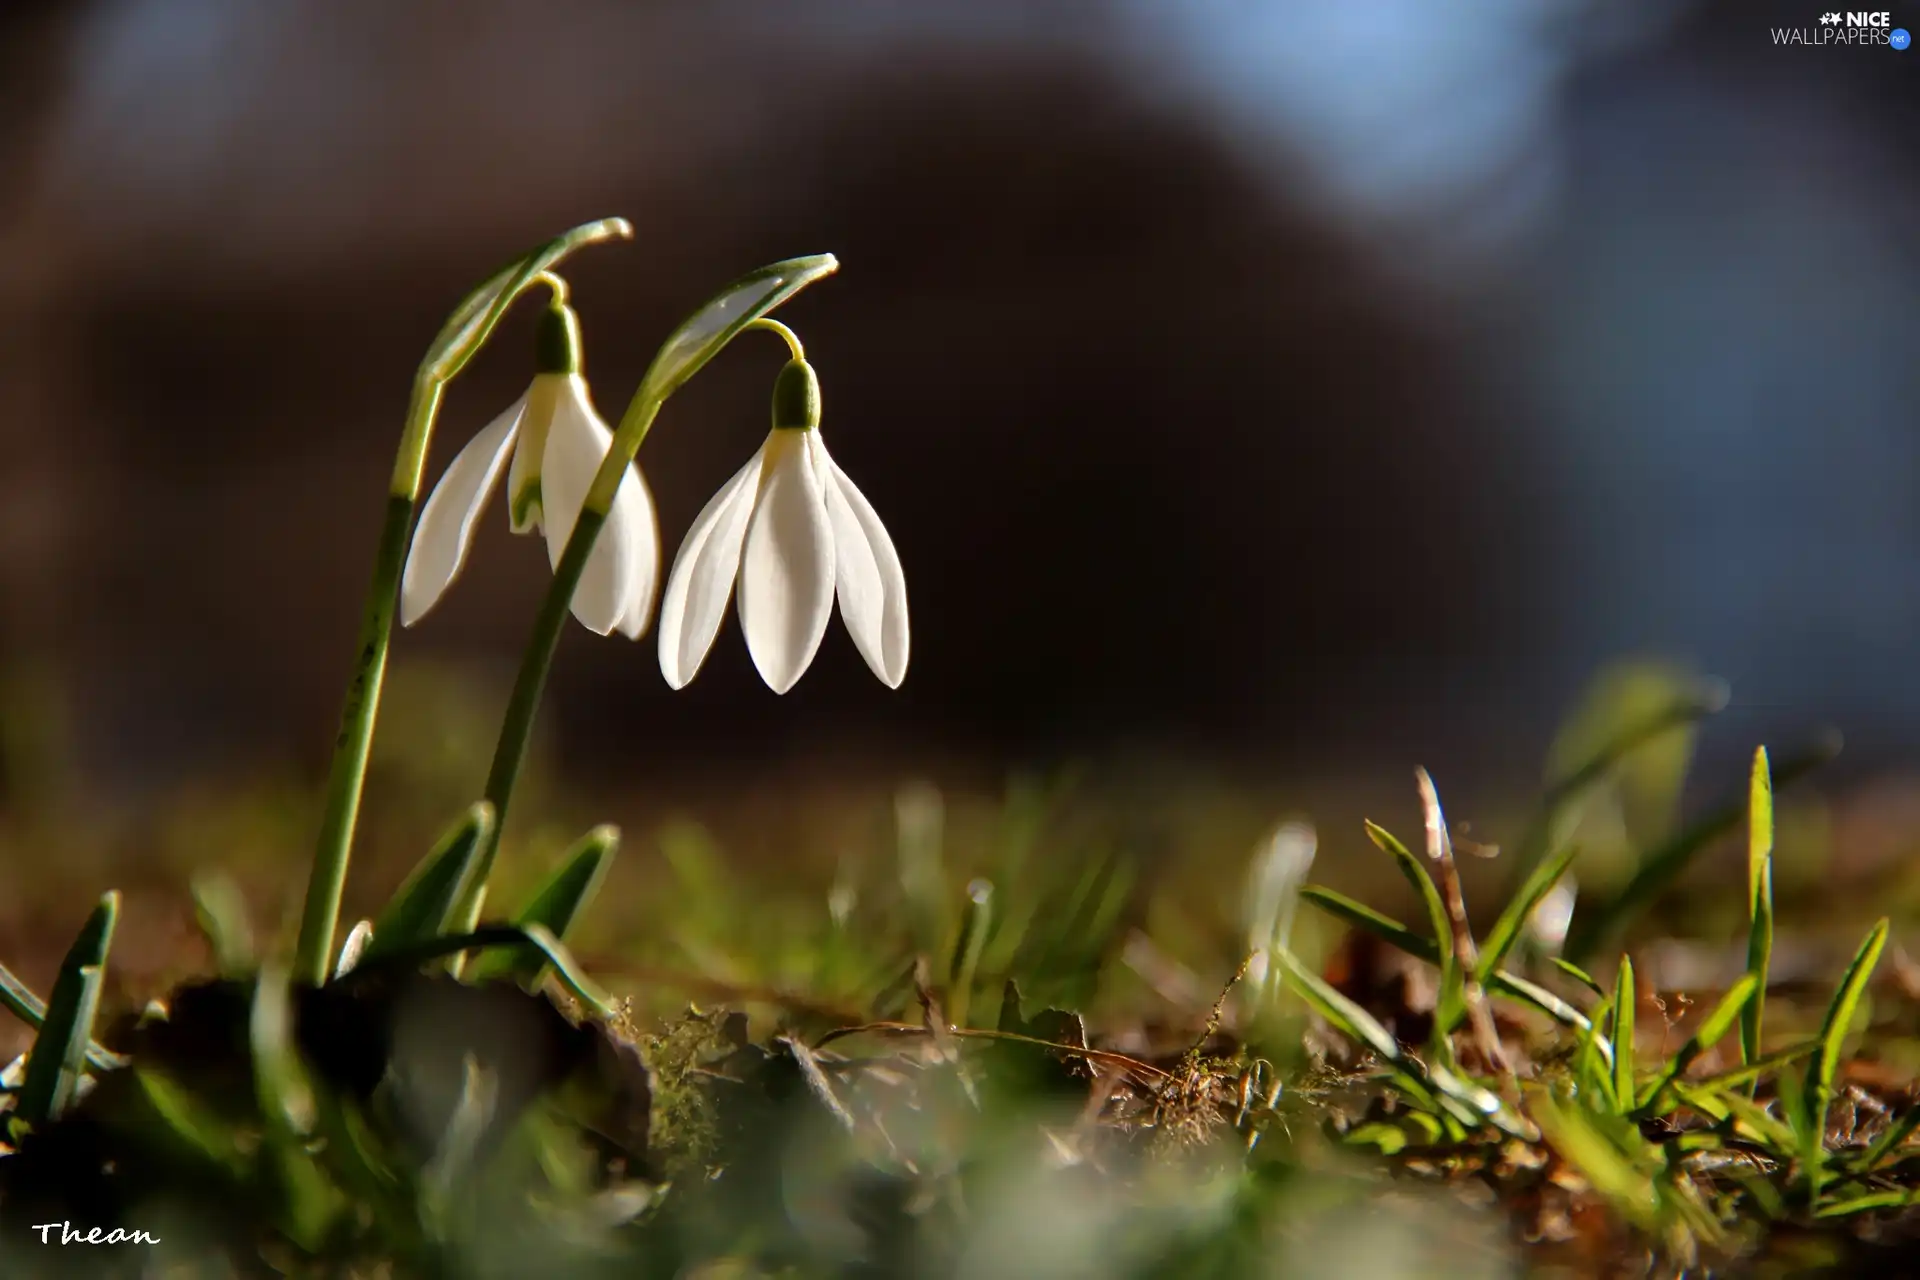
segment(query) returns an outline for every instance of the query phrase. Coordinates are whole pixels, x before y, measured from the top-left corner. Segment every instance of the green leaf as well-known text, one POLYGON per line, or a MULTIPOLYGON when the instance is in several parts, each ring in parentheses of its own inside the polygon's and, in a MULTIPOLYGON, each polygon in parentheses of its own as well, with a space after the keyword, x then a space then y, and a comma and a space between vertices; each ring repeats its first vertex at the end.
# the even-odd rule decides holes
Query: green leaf
POLYGON ((1762 1021, 1774 931, 1772 872, 1774 825, 1771 777, 1767 752, 1763 745, 1755 751, 1750 782, 1748 875, 1750 924, 1747 959, 1748 972, 1757 979, 1758 987, 1742 1015, 1742 1061, 1752 1062, 1761 1056, 1762 1021))
POLYGON ((1551 957, 1551 963, 1562 972, 1587 988, 1597 996, 1605 997, 1606 991, 1584 968, 1558 957, 1551 957))
POLYGON ((374 922, 373 935, 361 957, 360 964, 442 934, 476 866, 479 852, 490 836, 494 825, 494 807, 487 801, 479 801, 466 810, 408 877, 374 922))
POLYGON ((1434 1021, 1434 1052, 1443 1056, 1448 1048, 1447 1036, 1465 1008, 1463 978, 1455 952, 1450 918, 1438 887, 1424 864, 1393 835, 1370 821, 1364 823, 1368 836, 1376 845, 1393 857, 1400 872, 1424 903, 1433 933, 1440 978, 1434 1021))
POLYGON ((421 364, 421 372, 432 380, 444 382, 453 378, 484 343, 509 306, 541 272, 551 270, 577 249, 609 240, 632 238, 632 227, 625 219, 614 217, 586 223, 566 231, 492 275, 457 306, 430 347, 421 364))
POLYGON ((134 1077, 149 1105, 177 1140, 196 1154, 236 1178, 244 1178, 248 1172, 248 1163, 241 1151, 235 1133, 226 1123, 168 1077, 150 1068, 135 1067, 134 1077))
POLYGON ((1630 956, 1623 955, 1618 969, 1613 1000, 1613 1020, 1611 1040, 1615 1048, 1613 1089, 1616 1112, 1623 1115, 1635 1106, 1636 1088, 1634 1076, 1637 992, 1630 956))
POLYGON ((729 284, 683 321, 658 351, 635 398, 636 402, 663 402, 752 321, 774 310, 803 288, 839 269, 833 254, 820 254, 780 261, 753 271, 729 284))
MULTIPOLYGON (((1750 797, 1722 806, 1647 856, 1619 895, 1587 912, 1577 912, 1564 949, 1570 959, 1582 961, 1660 896, 1677 880, 1697 855, 1736 828, 1749 811, 1750 797)), ((1834 759, 1841 747, 1837 736, 1831 736, 1781 765, 1773 774, 1774 792, 1834 759)))
MULTIPOLYGON (((32 991, 4 966, 0 966, 0 1004, 31 1028, 40 1029, 44 1023, 46 1012, 46 1003, 32 991)), ((87 1053, 87 1064, 97 1070, 111 1070, 125 1067, 130 1060, 109 1050, 97 1042, 89 1042, 87 1053)))
MULTIPOLYGON (((586 834, 564 854, 557 868, 534 892, 513 918, 514 925, 542 925, 558 939, 565 939, 575 920, 597 893, 619 846, 620 834, 616 826, 601 825, 586 834)), ((537 988, 548 966, 538 955, 498 949, 483 956, 469 970, 473 981, 507 977, 537 988)))
POLYGON ((1887 940, 1890 922, 1884 917, 1872 927, 1842 977, 1827 1010, 1818 1039, 1821 1047, 1813 1062, 1806 1092, 1806 1124, 1801 1137, 1808 1146, 1807 1175, 1812 1196, 1817 1199, 1824 1170, 1824 1139, 1827 1115, 1834 1092, 1834 1083, 1840 1065, 1843 1043, 1849 1032, 1862 997, 1887 940))
POLYGON ((1677 1051, 1649 1091, 1645 1101, 1636 1110, 1642 1114, 1654 1114, 1663 1094, 1699 1056, 1718 1042, 1757 996, 1759 977, 1748 972, 1733 984, 1691 1037, 1677 1051))
MULTIPOLYGON (((1308 885, 1300 890, 1301 899, 1344 922, 1377 936, 1405 953, 1437 967, 1439 955, 1434 943, 1377 911, 1324 886, 1308 885)), ((1566 1001, 1541 986, 1504 970, 1494 972, 1487 986, 1490 992, 1527 1003, 1567 1026, 1584 1033, 1594 1030, 1591 1019, 1566 1001)), ((1611 1064, 1613 1055, 1610 1043, 1602 1036, 1598 1047, 1611 1064)))
POLYGON ((222 872, 210 871, 194 875, 191 884, 196 920, 212 951, 216 968, 222 977, 235 978, 250 971, 254 962, 254 941, 244 897, 232 877, 222 872))
POLYGON ((256 1095, 264 1121, 269 1174, 280 1195, 280 1225, 289 1237, 310 1252, 318 1249, 342 1204, 339 1194, 307 1151, 307 1142, 316 1125, 315 1093, 302 1068, 293 1040, 287 972, 270 966, 257 976, 249 1021, 249 1037, 256 1095))
POLYGON ((438 959, 468 951, 484 952, 496 948, 530 948, 540 954, 575 998, 601 1017, 612 1017, 616 1013, 608 999, 586 976, 565 946, 542 925, 484 925, 469 933, 425 939, 368 959, 337 981, 349 984, 381 974, 405 971, 438 959))
POLYGON ((53 986, 45 1017, 33 1044, 16 1104, 15 1116, 37 1129, 59 1116, 71 1102, 87 1063, 87 1051, 98 1006, 101 983, 119 908, 119 892, 109 890, 89 916, 66 955, 53 986))
POLYGON ((1503 962, 1519 938, 1535 908, 1560 880, 1578 853, 1578 846, 1568 845, 1535 866, 1518 892, 1511 898, 1482 945, 1475 978, 1484 986, 1489 977, 1503 962))
POLYGON ((1589 1121, 1576 1107, 1564 1107, 1545 1095, 1537 1100, 1532 1110, 1549 1144, 1582 1174, 1597 1194, 1610 1201, 1621 1214, 1642 1230, 1652 1231, 1660 1225, 1662 1205, 1656 1183, 1607 1135, 1589 1121))

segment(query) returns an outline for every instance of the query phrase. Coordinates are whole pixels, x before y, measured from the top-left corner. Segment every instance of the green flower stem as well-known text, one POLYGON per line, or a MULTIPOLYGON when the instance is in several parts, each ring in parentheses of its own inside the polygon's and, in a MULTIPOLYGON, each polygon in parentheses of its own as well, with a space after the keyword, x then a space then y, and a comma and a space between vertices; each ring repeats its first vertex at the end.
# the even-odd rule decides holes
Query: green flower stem
POLYGON ((426 458, 444 389, 489 338, 503 315, 519 295, 539 283, 564 300, 567 285, 549 270, 577 248, 609 240, 631 238, 632 229, 624 219, 610 218, 573 228, 512 263, 466 297, 436 337, 416 375, 409 412, 396 457, 385 518, 364 610, 360 639, 324 797, 321 827, 310 876, 291 979, 317 986, 327 978, 397 604, 397 599, 426 458))
POLYGON ((298 980, 318 986, 327 977, 394 622, 398 592, 416 505, 420 471, 444 389, 440 382, 425 378, 417 380, 364 608, 359 644, 328 779, 316 856, 311 867, 293 973, 298 980))

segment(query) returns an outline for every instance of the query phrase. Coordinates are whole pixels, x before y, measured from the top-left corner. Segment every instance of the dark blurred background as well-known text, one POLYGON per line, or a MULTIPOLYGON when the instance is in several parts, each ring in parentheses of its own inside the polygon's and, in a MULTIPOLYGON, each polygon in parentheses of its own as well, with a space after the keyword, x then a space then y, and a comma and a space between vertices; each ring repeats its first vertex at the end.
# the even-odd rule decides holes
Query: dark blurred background
MULTIPOLYGON (((412 367, 451 303, 494 265, 569 224, 619 213, 638 234, 569 265, 600 408, 615 417, 671 324, 725 280, 769 259, 832 250, 844 270, 786 308, 823 376, 831 447, 891 527, 910 578, 915 656, 898 694, 871 679, 836 621, 814 670, 784 699, 758 684, 731 621, 698 682, 670 694, 652 646, 568 633, 544 721, 559 761, 599 787, 673 788, 806 774, 810 764, 991 778, 1070 760, 1150 759, 1261 779, 1375 777, 1411 809, 1410 765, 1484 793, 1536 779, 1551 730, 1601 663, 1651 653, 1731 680, 1723 759, 1833 723, 1847 731, 1852 776, 1903 768, 1920 748, 1920 461, 1912 335, 1920 306, 1920 50, 1780 47, 1769 28, 1816 26, 1817 5, 1617 0, 1384 0, 740 5, 9 0, 0 5, 0 638, 15 738, 10 803, 56 785, 131 806, 194 779, 275 768, 311 783, 324 769, 412 367)), ((457 588, 396 650, 396 696, 430 708, 441 675, 497 706, 529 625, 547 563, 495 507, 457 588)), ((693 514, 761 437, 778 344, 749 338, 675 398, 643 453, 671 555, 693 514)), ((520 314, 450 393, 428 479, 528 378, 528 317, 520 314)), ((493 722, 478 714, 446 726, 477 792, 493 722)))

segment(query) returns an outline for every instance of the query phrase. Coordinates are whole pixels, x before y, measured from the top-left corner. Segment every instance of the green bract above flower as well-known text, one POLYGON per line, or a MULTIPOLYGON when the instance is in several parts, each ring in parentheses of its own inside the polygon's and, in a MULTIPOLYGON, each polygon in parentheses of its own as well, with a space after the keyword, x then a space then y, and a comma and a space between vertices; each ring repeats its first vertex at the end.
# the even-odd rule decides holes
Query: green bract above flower
POLYGON ((673 688, 683 687, 699 670, 716 637, 737 582, 739 616, 755 666, 776 694, 790 690, 811 663, 828 625, 836 596, 848 631, 870 668, 888 687, 899 687, 910 656, 905 579, 892 541, 865 497, 830 457, 818 429, 777 425, 755 456, 712 499, 694 522, 674 562, 661 607, 659 650, 663 675, 673 688))
MULTIPOLYGON (((588 490, 610 446, 613 434, 595 410, 584 378, 578 372, 544 372, 536 376, 527 392, 462 449, 429 497, 415 532, 401 584, 401 622, 408 627, 429 611, 461 570, 479 517, 511 458, 509 493, 511 523, 516 533, 544 531, 552 565, 558 565, 588 490)), ((583 625, 601 635, 617 629, 636 640, 645 632, 654 600, 660 559, 659 535, 652 498, 636 467, 629 465, 572 600, 572 612, 583 625)))

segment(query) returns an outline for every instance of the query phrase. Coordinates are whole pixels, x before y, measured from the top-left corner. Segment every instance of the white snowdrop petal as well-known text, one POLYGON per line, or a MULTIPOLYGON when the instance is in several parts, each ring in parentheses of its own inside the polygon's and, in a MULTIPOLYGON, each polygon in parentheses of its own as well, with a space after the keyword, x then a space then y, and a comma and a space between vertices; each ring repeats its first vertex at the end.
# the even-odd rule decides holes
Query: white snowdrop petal
POLYGON ((660 606, 659 652, 662 674, 671 688, 681 689, 697 674, 717 635, 739 571, 742 546, 760 484, 765 452, 764 445, 717 493, 695 519, 675 558, 660 606))
POLYGON ((834 550, 823 488, 810 459, 804 433, 776 430, 768 442, 766 469, 742 553, 738 607, 750 654, 762 677, 777 694, 789 690, 812 662, 831 616, 834 597, 834 550))
MULTIPOLYGON (((593 409, 582 378, 570 374, 571 390, 558 398, 541 470, 542 513, 551 564, 557 568, 586 496, 610 446, 612 433, 593 409)), ((644 559, 645 520, 619 519, 617 503, 600 531, 572 599, 572 612, 584 626, 598 634, 610 633, 628 613, 638 581, 637 573, 644 559)))
POLYGON ((859 651, 875 675, 891 689, 901 685, 908 665, 910 638, 904 574, 891 538, 863 494, 831 459, 822 443, 818 448, 818 462, 826 494, 836 553, 836 587, 842 616, 859 651))
POLYGON ((497 483, 514 444, 525 403, 524 395, 465 445, 434 488, 416 524, 403 574, 400 607, 402 626, 410 626, 430 610, 463 567, 478 517, 497 483))
POLYGON ((636 465, 630 464, 617 492, 609 521, 633 532, 623 535, 632 538, 635 554, 630 570, 632 581, 628 607, 617 624, 618 630, 629 639, 639 640, 647 630, 658 593, 661 553, 657 513, 651 493, 636 465))

